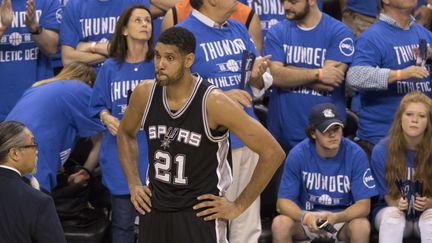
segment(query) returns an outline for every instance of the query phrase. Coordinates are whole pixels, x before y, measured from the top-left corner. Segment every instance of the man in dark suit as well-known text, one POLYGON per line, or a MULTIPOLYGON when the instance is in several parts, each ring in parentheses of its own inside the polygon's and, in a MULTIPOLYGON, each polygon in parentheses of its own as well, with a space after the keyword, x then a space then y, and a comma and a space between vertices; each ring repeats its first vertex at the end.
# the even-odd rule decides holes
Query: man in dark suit
POLYGON ((22 176, 34 172, 36 167, 37 153, 37 144, 35 144, 33 134, 21 123, 14 121, 0 122, 0 193, 1 197, 0 204, 0 242, 27 243, 37 242, 38 243, 65 243, 64 234, 51 197, 33 188, 22 180, 22 176))

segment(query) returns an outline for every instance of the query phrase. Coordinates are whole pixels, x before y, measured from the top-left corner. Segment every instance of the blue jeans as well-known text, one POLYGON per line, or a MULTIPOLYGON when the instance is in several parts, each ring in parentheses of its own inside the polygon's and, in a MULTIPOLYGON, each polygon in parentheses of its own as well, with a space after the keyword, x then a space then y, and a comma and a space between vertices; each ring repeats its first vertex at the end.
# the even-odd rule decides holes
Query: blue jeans
POLYGON ((111 196, 112 216, 112 243, 135 243, 135 233, 134 229, 135 221, 135 217, 138 215, 133 205, 130 200, 130 195, 119 196, 113 195, 111 196))

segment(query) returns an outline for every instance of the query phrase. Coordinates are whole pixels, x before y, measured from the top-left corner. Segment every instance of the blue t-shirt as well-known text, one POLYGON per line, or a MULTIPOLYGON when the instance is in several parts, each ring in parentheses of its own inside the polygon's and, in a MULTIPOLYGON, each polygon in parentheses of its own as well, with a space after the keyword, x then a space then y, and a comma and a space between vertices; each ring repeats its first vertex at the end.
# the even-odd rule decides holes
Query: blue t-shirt
MULTIPOLYGON (((103 66, 101 67, 94 85, 90 105, 90 114, 96 118, 99 118, 99 112, 104 109, 108 109, 112 115, 121 120, 126 109, 127 105, 128 90, 133 90, 138 84, 144 80, 154 78, 154 65, 153 61, 147 62, 131 63, 125 62, 122 64, 117 64, 115 60, 111 58, 106 60, 103 66)), ((129 194, 128 185, 123 171, 121 167, 118 154, 116 138, 107 130, 104 131, 99 158, 100 166, 102 170, 102 180, 113 195, 124 195, 129 194)), ((141 178, 145 178, 148 161, 147 144, 144 131, 140 130, 137 135, 138 149, 138 162, 139 174, 141 178)))
POLYGON ((86 84, 80 81, 74 80, 68 81, 57 81, 28 89, 10 113, 6 119, 19 121, 26 125, 33 133, 35 141, 38 145, 38 157, 36 178, 38 179, 42 188, 49 191, 56 186, 56 179, 57 171, 68 158, 78 137, 89 137, 105 129, 98 119, 91 117, 88 109, 91 93, 91 88, 86 84))
MULTIPOLYGON (((376 182, 378 192, 380 197, 378 202, 373 207, 371 215, 373 219, 379 211, 381 209, 387 206, 384 197, 387 193, 387 184, 385 179, 386 167, 388 156, 387 152, 389 139, 388 137, 387 137, 379 141, 379 143, 374 146, 371 157, 371 168, 373 176, 376 182)), ((415 151, 409 150, 406 155, 407 178, 408 180, 412 180, 414 176, 414 163, 415 151)))
MULTIPOLYGON (((259 18, 261 25, 263 38, 266 36, 267 32, 270 28, 286 18, 284 9, 283 4, 280 0, 239 0, 244 4, 249 6, 255 11, 259 18)), ((323 10, 323 4, 322 0, 318 0, 319 9, 323 10)))
MULTIPOLYGON (((264 55, 272 54, 272 61, 280 62, 285 65, 306 68, 318 68, 323 67, 325 60, 332 60, 348 64, 351 63, 354 51, 354 36, 351 30, 341 22, 323 13, 320 21, 318 25, 312 29, 306 30, 299 28, 295 21, 284 20, 270 29, 264 42, 264 55)), ((341 85, 332 92, 327 92, 317 91, 305 86, 300 86, 288 89, 274 88, 270 96, 267 125, 269 130, 282 145, 286 149, 291 148, 301 141, 306 137, 304 130, 308 123, 308 113, 313 106, 319 103, 329 102, 337 105, 340 113, 345 117, 345 108, 344 85, 341 85)))
MULTIPOLYGON (((3 121, 21 96, 34 82, 52 75, 52 69, 48 57, 42 54, 36 44, 32 35, 28 32, 28 28, 25 24, 26 6, 26 0, 17 0, 12 2, 14 18, 13 22, 0 39, 0 121, 3 121)), ((35 1, 36 15, 42 28, 58 31, 59 27, 58 17, 59 5, 58 1, 40 0, 42 1, 35 1)))
MULTIPOLYGON (((419 39, 425 39, 429 45, 432 45, 432 34, 426 29, 418 24, 414 23, 406 30, 393 26, 381 20, 378 20, 364 32, 356 42, 356 51, 353 61, 352 66, 364 66, 386 68, 393 70, 399 70, 416 64, 416 56, 412 48, 418 47, 419 39)), ((388 86, 388 90, 381 90, 377 91, 365 90, 360 92, 361 106, 359 113, 359 122, 358 137, 371 143, 376 144, 381 139, 385 137, 392 123, 394 115, 402 97, 409 92, 416 90, 420 91, 430 96, 432 95, 431 76, 421 80, 411 79, 398 81, 388 86)), ((430 65, 427 65, 430 71, 430 65)))
POLYGON ((318 211, 322 210, 335 212, 344 210, 352 204, 360 200, 372 197, 377 195, 374 179, 372 176, 367 157, 365 153, 358 145, 346 138, 342 139, 338 153, 335 157, 328 159, 323 158, 316 153, 315 143, 307 138, 293 148, 290 152, 285 162, 284 169, 279 189, 278 197, 288 199, 296 203, 302 210, 313 211, 318 211))
POLYGON ((379 0, 348 0, 347 4, 347 8, 355 12, 356 12, 373 17, 375 17, 378 15, 378 11, 380 2, 379 0))
POLYGON ((149 10, 150 5, 149 0, 124 0, 120 1, 108 0, 69 0, 64 10, 61 26, 60 39, 61 44, 76 48, 79 42, 88 42, 93 41, 102 43, 110 41, 111 37, 115 30, 115 27, 119 17, 125 8, 126 9, 129 5, 139 4, 145 5, 149 10))
MULTIPOLYGON (((196 72, 205 79, 224 91, 235 89, 239 89, 239 85, 241 77, 241 70, 242 54, 243 50, 247 50, 258 56, 258 53, 245 26, 234 20, 227 20, 227 27, 219 28, 213 28, 206 25, 192 14, 178 25, 185 28, 192 32, 196 39, 196 46, 194 63, 191 68, 191 72, 196 72)), ((233 133, 230 133, 232 148, 237 148, 244 145, 233 133)), ((245 111, 251 116, 255 118, 252 108, 245 108, 245 111)))

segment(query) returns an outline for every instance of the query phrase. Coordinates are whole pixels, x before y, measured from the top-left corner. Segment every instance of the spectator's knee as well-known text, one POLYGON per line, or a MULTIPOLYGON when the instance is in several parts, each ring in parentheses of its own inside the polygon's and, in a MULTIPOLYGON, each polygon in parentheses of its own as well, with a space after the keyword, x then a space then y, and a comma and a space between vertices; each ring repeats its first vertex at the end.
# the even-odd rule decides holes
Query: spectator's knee
POLYGON ((369 220, 366 218, 358 218, 354 219, 348 223, 349 230, 351 234, 352 235, 356 235, 360 236, 363 235, 368 237, 369 239, 369 235, 371 230, 371 226, 369 220))
POLYGON ((383 213, 383 218, 382 223, 388 224, 391 225, 405 224, 405 216, 404 212, 400 211, 397 207, 388 207, 381 210, 385 210, 383 213))
POLYGON ((421 215, 419 219, 419 225, 422 231, 423 230, 427 230, 430 232, 432 232, 432 209, 427 209, 429 210, 425 210, 421 215))
POLYGON ((295 224, 295 221, 290 218, 290 217, 282 215, 279 215, 273 219, 272 226, 272 235, 277 238, 279 237, 290 236, 293 228, 295 224))

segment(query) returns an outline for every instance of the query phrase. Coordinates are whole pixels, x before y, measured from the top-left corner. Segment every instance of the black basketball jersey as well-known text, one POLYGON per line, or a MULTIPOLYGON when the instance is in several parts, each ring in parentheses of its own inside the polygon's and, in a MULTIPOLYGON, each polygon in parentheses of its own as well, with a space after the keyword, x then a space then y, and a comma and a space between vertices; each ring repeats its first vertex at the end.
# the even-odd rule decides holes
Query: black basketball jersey
POLYGON ((197 196, 208 193, 216 195, 222 195, 231 183, 232 177, 230 157, 229 132, 222 133, 210 129, 207 120, 206 103, 208 95, 215 87, 199 76, 191 95, 183 107, 176 111, 170 110, 167 99, 166 88, 155 83, 152 88, 148 104, 143 115, 144 128, 146 132, 148 144, 149 167, 147 177, 147 182, 152 192, 152 208, 163 211, 177 211, 192 208, 197 202, 197 196))

